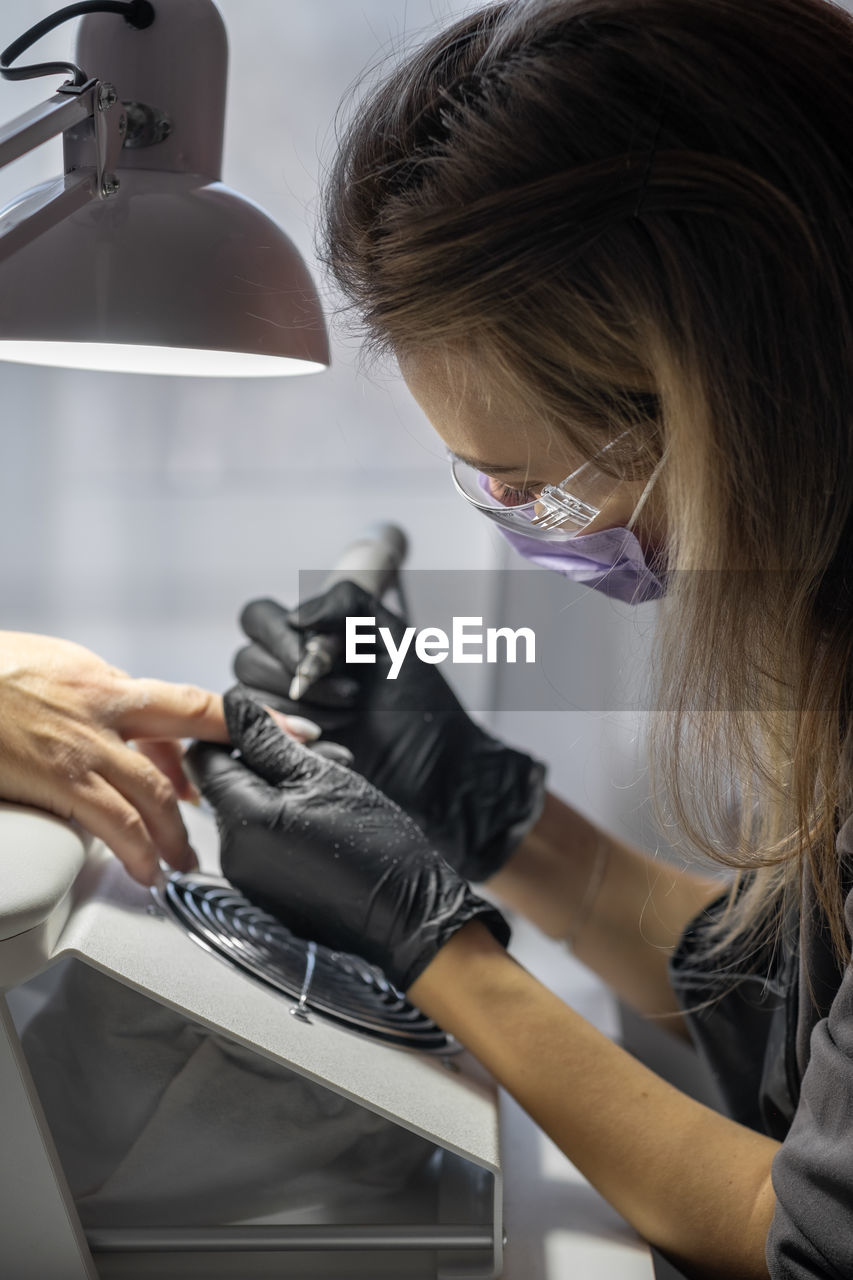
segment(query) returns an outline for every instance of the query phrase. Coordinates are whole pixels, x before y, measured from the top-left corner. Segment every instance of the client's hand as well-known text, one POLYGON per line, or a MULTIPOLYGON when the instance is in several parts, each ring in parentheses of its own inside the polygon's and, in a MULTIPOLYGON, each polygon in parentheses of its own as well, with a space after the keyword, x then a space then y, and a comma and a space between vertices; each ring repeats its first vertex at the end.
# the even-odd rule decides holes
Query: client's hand
POLYGON ((196 687, 130 677, 82 647, 64 640, 15 632, 0 632, 0 799, 40 807, 67 819, 75 819, 113 849, 133 877, 146 885, 154 880, 159 856, 180 870, 196 864, 176 802, 193 794, 181 768, 181 750, 176 738, 197 737, 228 741, 220 697, 196 687), (130 739, 142 739, 138 752, 127 745, 130 739))
POLYGON ((289 701, 288 690, 308 632, 343 633, 347 616, 373 616, 399 640, 406 624, 354 583, 339 582, 327 592, 289 612, 273 600, 257 600, 244 607, 240 623, 252 643, 235 655, 235 676, 282 711, 309 716, 323 727, 325 736, 350 748, 355 768, 411 815, 454 867, 469 880, 484 881, 497 872, 540 816, 544 795, 544 765, 496 740, 471 720, 436 667, 421 662, 410 648, 396 680, 387 679, 391 661, 384 646, 377 646, 376 663, 345 666, 342 658, 331 675, 315 683, 298 702, 289 701))
POLYGON ((232 742, 242 753, 236 760, 227 748, 196 742, 185 757, 190 775, 216 811, 221 840, 221 862, 224 875, 252 900, 275 915, 296 934, 334 949, 357 953, 381 967, 398 988, 405 991, 461 926, 478 917, 504 945, 510 932, 501 914, 477 896, 433 848, 412 820, 361 776, 283 735, 263 708, 238 687, 225 695, 226 716, 232 742))

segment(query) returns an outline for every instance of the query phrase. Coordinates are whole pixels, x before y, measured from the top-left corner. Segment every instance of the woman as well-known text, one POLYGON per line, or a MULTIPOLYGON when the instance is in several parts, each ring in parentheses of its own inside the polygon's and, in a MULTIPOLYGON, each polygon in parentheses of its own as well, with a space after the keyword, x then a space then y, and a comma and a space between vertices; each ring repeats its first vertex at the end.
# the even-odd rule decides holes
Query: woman
MULTIPOLYGON (((458 486, 500 520, 521 553, 599 588, 646 599, 662 593, 656 757, 670 811, 691 847, 736 870, 730 890, 700 871, 669 869, 595 828, 543 789, 541 766, 488 737, 468 719, 433 668, 411 659, 395 683, 378 667, 353 667, 354 704, 337 672, 297 704, 354 753, 352 772, 287 740, 245 688, 226 696, 226 714, 240 760, 211 745, 192 749, 196 780, 218 808, 226 873, 304 935, 366 955, 480 1058, 616 1208, 691 1277, 853 1276, 853 1046, 851 749, 853 257, 849 225, 853 200, 853 23, 842 10, 818 0, 510 0, 473 14, 411 55, 360 107, 328 183, 327 261, 378 349, 388 350, 453 455, 458 486), (467 886, 479 880, 553 936, 570 938, 578 954, 635 1007, 690 1032, 714 1067, 731 1111, 723 1117, 680 1094, 599 1034, 505 955, 506 923, 467 886)), ((287 690, 304 630, 340 630, 347 614, 379 613, 380 605, 341 585, 291 615, 268 601, 249 606, 238 675, 268 701, 287 690)))

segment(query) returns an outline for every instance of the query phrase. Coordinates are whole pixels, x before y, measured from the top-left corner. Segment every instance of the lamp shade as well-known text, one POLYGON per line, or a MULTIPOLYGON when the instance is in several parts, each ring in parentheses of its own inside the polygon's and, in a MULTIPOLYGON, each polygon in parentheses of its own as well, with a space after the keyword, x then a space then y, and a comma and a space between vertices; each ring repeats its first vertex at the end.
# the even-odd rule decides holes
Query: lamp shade
MULTIPOLYGON (((89 15, 81 23, 76 57, 89 75, 114 84, 119 101, 113 109, 155 115, 167 125, 153 140, 127 137, 115 174, 117 191, 108 198, 95 197, 0 262, 0 359, 92 369, 219 376, 271 376, 320 370, 329 363, 328 341, 318 294, 302 258, 286 234, 258 206, 220 183, 227 47, 222 20, 211 0, 155 0, 155 22, 146 30, 135 30, 112 14, 89 15)), ((0 215, 15 220, 15 206, 33 195, 28 192, 0 215)))
POLYGON ((292 242, 262 210, 218 182, 206 182, 195 175, 137 170, 121 172, 121 191, 113 200, 92 202, 0 264, 0 359, 92 369, 219 376, 267 376, 320 370, 329 363, 329 349, 319 301, 307 269, 292 242))

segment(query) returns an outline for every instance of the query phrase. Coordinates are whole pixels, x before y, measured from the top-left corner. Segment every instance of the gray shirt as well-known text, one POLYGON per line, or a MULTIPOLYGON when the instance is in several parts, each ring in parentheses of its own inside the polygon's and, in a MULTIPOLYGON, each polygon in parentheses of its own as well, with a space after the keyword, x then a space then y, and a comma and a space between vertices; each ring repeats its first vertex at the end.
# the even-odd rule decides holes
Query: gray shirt
MULTIPOLYGON (((779 1139, 782 1144, 773 1161, 772 1176, 777 1204, 767 1242, 767 1263, 772 1280, 853 1280, 853 966, 839 969, 809 876, 806 872, 798 917, 787 922, 779 945, 760 947, 747 956, 741 950, 717 959, 712 968, 702 961, 702 935, 725 899, 721 898, 689 924, 671 960, 670 975, 698 1050, 714 1074, 732 1118, 779 1139)), ((845 913, 848 936, 853 940, 853 818, 840 829, 837 844, 846 893, 845 913)))

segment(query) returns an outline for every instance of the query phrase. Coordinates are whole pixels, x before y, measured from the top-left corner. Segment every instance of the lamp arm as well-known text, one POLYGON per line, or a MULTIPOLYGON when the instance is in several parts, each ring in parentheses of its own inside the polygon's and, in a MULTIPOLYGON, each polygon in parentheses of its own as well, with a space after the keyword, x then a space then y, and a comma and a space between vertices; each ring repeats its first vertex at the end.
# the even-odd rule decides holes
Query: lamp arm
POLYGON ((0 168, 59 134, 63 134, 65 157, 65 175, 18 198, 0 212, 0 261, 16 252, 92 200, 110 198, 118 191, 119 181, 115 172, 126 129, 126 113, 112 86, 103 81, 91 80, 81 87, 64 85, 53 97, 0 128, 0 168))
POLYGON ((93 174, 90 172, 78 175, 67 175, 44 184, 28 193, 3 211, 0 220, 0 261, 10 256, 90 202, 97 198, 93 174))
POLYGON ((86 77, 86 72, 72 63, 47 63, 12 69, 9 64, 39 39, 65 21, 92 13, 109 12, 121 15, 129 25, 141 31, 152 24, 156 13, 150 0, 79 0, 36 24, 0 53, 0 76, 15 80, 68 71, 73 78, 61 86, 54 96, 0 127, 0 169, 53 137, 64 135, 65 177, 28 193, 0 211, 0 259, 11 255, 92 199, 107 199, 117 193, 120 181, 114 172, 126 132, 128 117, 122 104, 116 112, 117 94, 112 85, 86 77))
POLYGON ((81 92, 71 93, 61 90, 47 100, 28 110, 4 125, 0 125, 0 169, 52 138, 82 123, 93 116, 95 108, 94 82, 90 81, 81 92))

